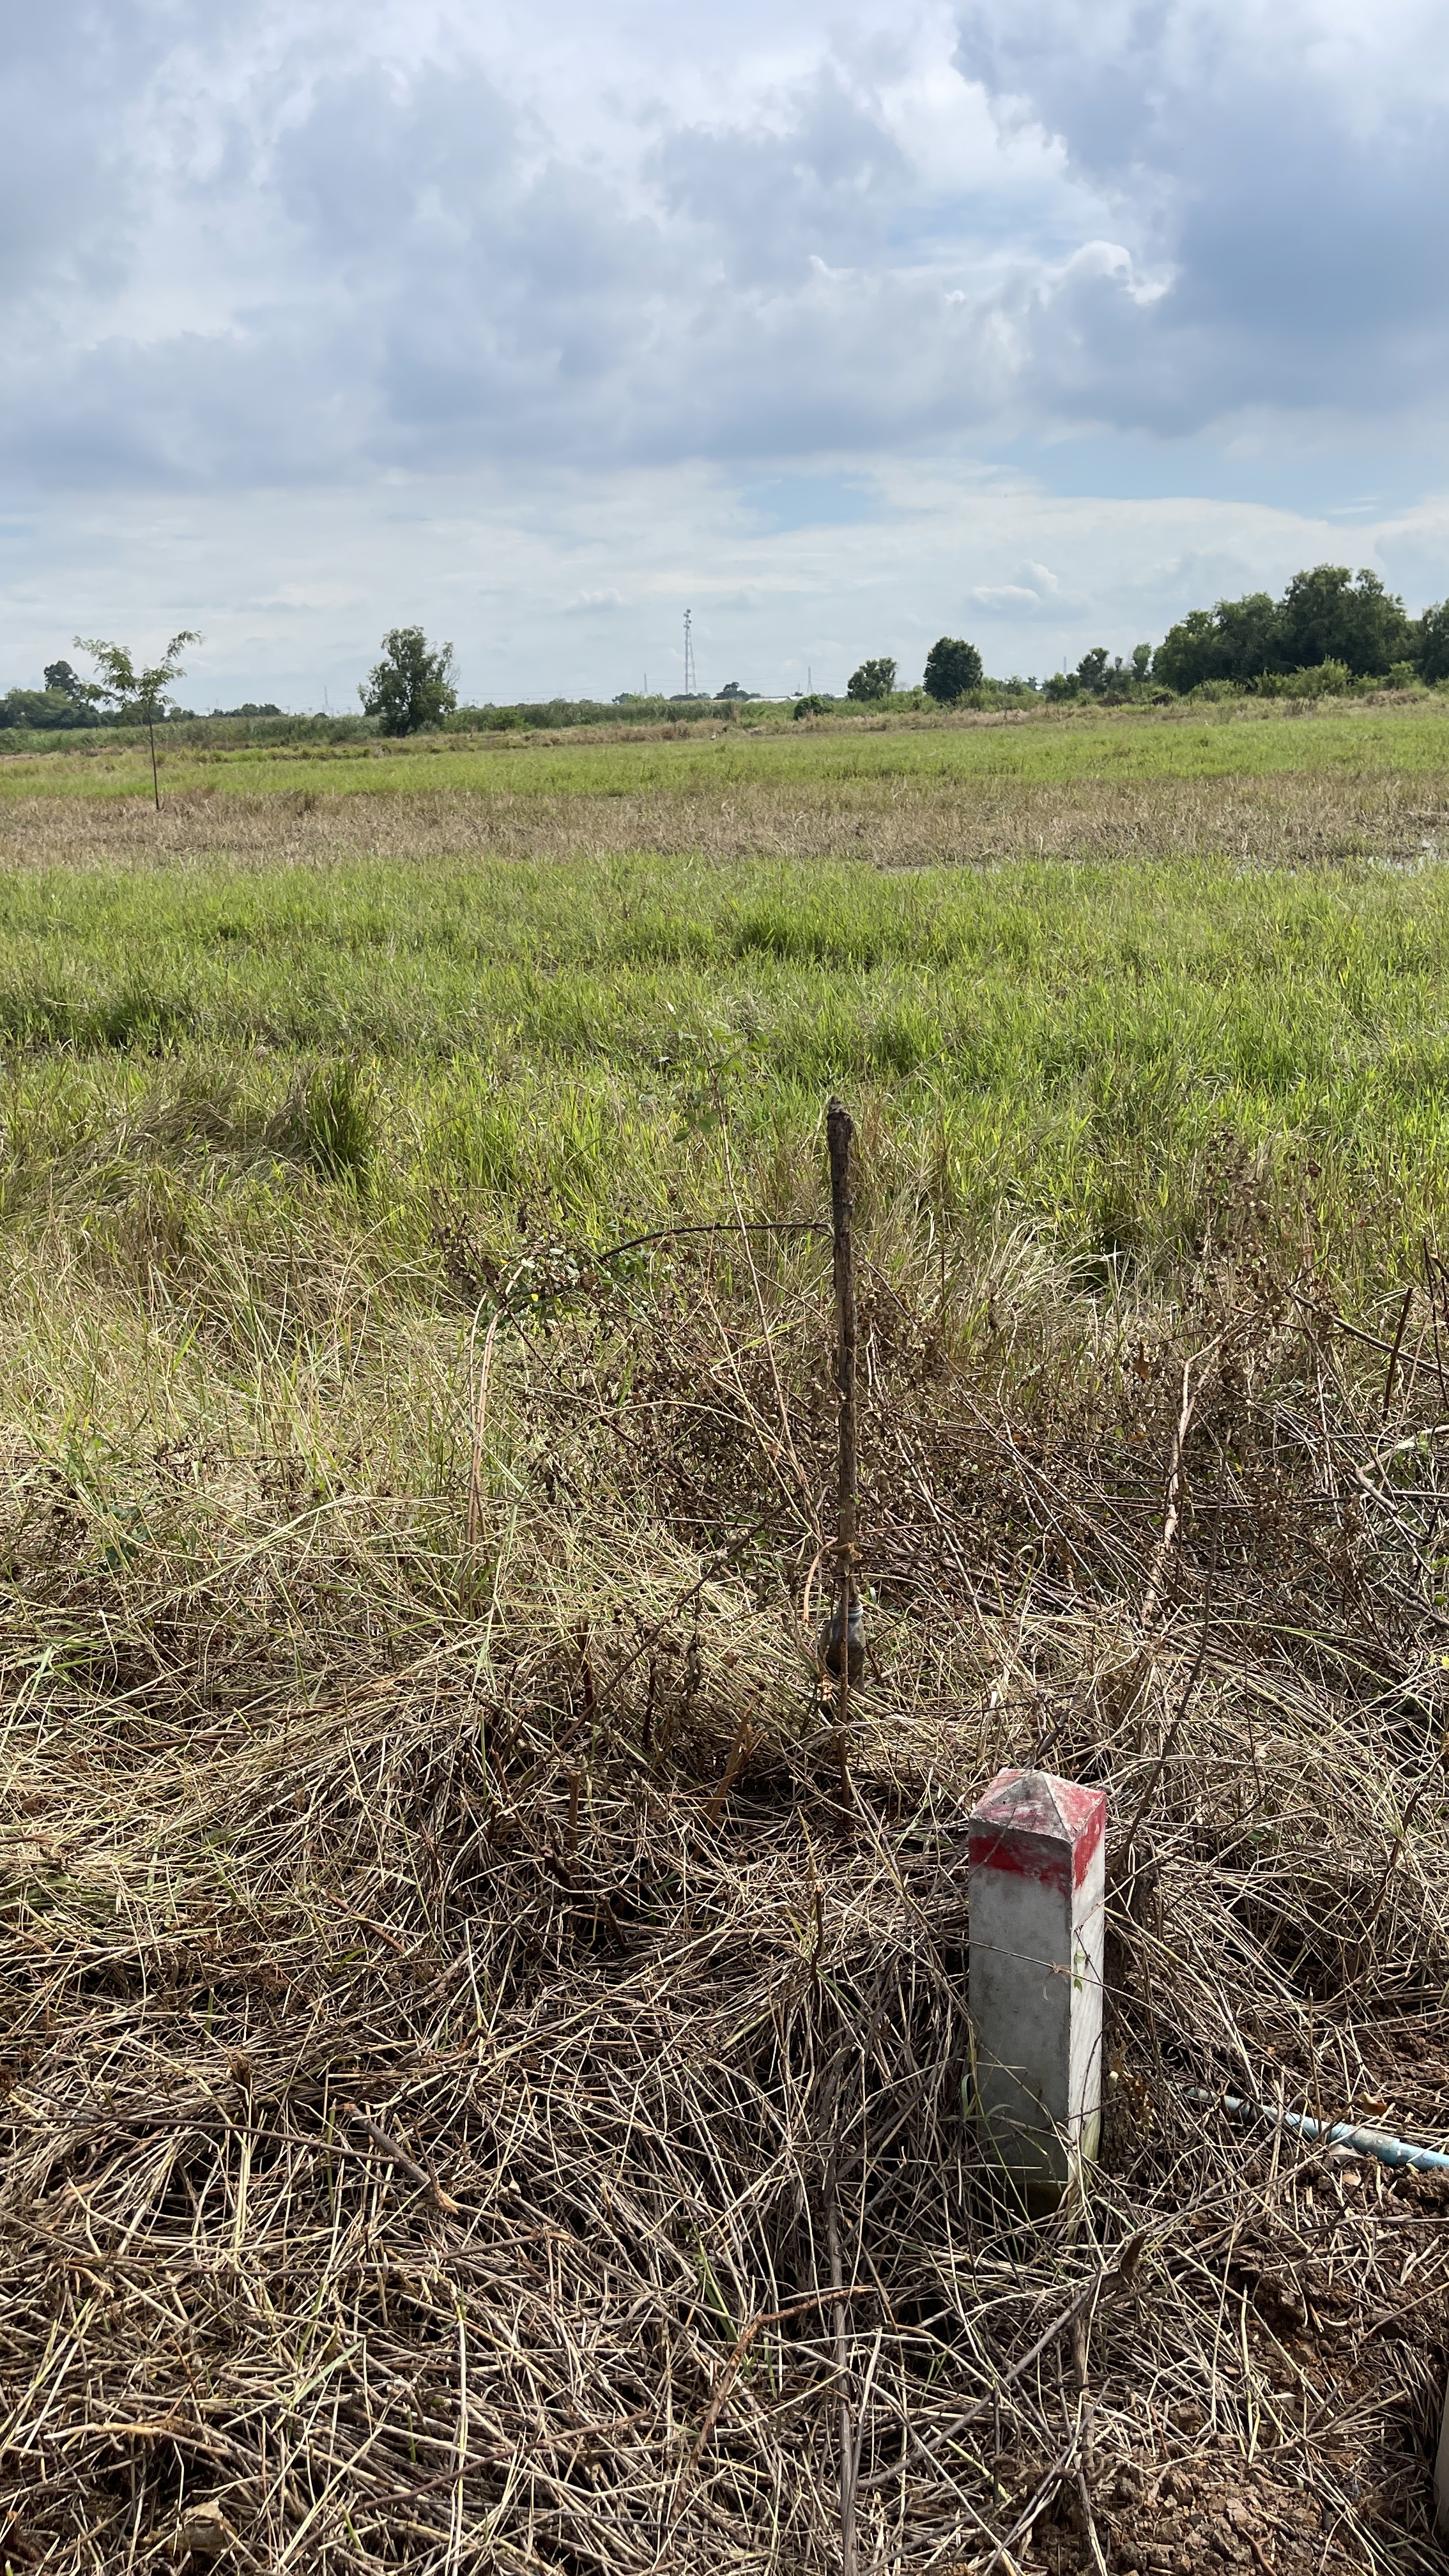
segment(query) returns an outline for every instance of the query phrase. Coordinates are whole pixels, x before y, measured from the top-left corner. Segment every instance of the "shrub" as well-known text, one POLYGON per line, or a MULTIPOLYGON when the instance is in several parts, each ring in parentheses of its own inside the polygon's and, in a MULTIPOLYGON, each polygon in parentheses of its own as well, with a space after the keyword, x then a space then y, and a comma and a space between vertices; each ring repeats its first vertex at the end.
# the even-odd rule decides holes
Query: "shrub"
POLYGON ((1332 660, 1320 664, 1295 669, 1289 672, 1264 674, 1256 685, 1256 695, 1277 698, 1306 699, 1346 693, 1354 684, 1354 676, 1343 662, 1332 660))
POLYGON ((1328 658, 1314 666, 1298 668, 1287 676, 1286 695, 1306 697, 1343 694, 1350 688, 1353 675, 1348 665, 1339 659, 1328 658))
POLYGON ((819 715, 828 712, 830 702, 817 693, 808 693, 797 700, 793 711, 795 720, 819 715))

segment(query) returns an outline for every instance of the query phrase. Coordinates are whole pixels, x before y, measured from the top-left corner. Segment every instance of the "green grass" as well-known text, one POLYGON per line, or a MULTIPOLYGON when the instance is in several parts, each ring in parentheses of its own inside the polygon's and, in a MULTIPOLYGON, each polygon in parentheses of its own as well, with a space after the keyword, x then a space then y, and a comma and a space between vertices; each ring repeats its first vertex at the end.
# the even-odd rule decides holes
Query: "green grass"
POLYGON ((739 1180, 757 1213, 791 1215, 810 1197, 820 1104, 833 1087, 855 1100, 873 1140, 873 1200, 909 1230, 1025 1222, 1063 1254, 1173 1271, 1244 1196, 1250 1167, 1286 1234, 1364 1290, 1441 1228, 1449 1185, 1449 883, 1436 864, 1411 875, 1362 864, 1293 873, 1219 863, 881 872, 869 866, 636 859, 384 862, 13 874, 0 882, 0 1033, 9 1048, 4 1199, 14 1218, 101 1158, 111 1208, 160 1166, 217 1210, 340 1191, 356 1222, 424 1234, 446 1200, 506 1248, 519 1231, 571 1231, 592 1244, 673 1214, 729 1211, 722 1117, 732 1136, 739 1180), (369 1116, 367 1153, 294 1152, 287 1100, 344 1063, 369 1116))
MULTIPOLYGON (((1018 1229, 1090 1284, 1128 1279, 1174 1295, 1205 1247, 1231 1241, 1328 1274, 1340 1296, 1371 1305, 1449 1228, 1449 884, 1439 864, 1447 717, 1437 705, 1392 710, 863 732, 308 757, 327 788, 388 783, 386 800, 251 792, 310 773, 274 754, 229 754, 213 774, 227 795, 175 801, 168 814, 69 795, 9 809, 16 863, 0 875, 0 1039, 6 1062, 0 1198, 17 1260, 72 1259, 111 1276, 178 1281, 225 1240, 240 1265, 322 1232, 437 1288, 444 1247, 465 1228, 477 1260, 508 1264, 522 1239, 598 1246, 667 1222, 816 1212, 821 1105, 832 1088, 851 1098, 868 1142, 865 1199, 880 1256, 910 1266, 923 1246, 1018 1229), (1033 854, 1055 809, 1054 770, 1063 796, 1098 794, 1093 858, 1033 854), (758 838, 812 797, 828 835, 793 857, 731 846, 736 812, 758 838), (889 828, 948 858, 968 837, 997 862, 880 868, 872 855, 889 828), (620 816, 655 847, 606 846, 610 781, 637 798, 620 816), (409 783, 462 774, 479 793, 408 798, 409 783), (1351 853, 1287 864, 1298 816, 1311 849, 1351 853), (1189 826, 1206 854, 1150 852, 1189 826), (1092 789, 1120 763, 1142 784, 1092 789), (1265 815, 1277 861, 1252 856, 1265 815), (1393 863, 1364 854, 1382 825, 1393 863), (1137 856, 1112 856, 1118 823, 1137 856)), ((44 783, 93 786, 105 762, 48 760, 44 783)))
MULTIPOLYGON (((636 795, 662 791, 699 795, 747 783, 818 792, 845 783, 964 784, 974 779, 1064 782, 1105 779, 1261 777, 1328 770, 1363 776, 1449 767, 1449 699, 1435 698, 1387 711, 1364 705, 1328 715, 1270 701, 1201 712, 1179 707, 1150 714, 1044 714, 1015 721, 974 720, 791 727, 778 731, 733 727, 700 738, 599 742, 502 736, 438 737, 418 745, 367 742, 229 751, 163 752, 169 792, 416 792, 475 787, 552 796, 636 795)), ((144 750, 98 749, 0 761, 0 798, 150 795, 149 757, 144 750)))

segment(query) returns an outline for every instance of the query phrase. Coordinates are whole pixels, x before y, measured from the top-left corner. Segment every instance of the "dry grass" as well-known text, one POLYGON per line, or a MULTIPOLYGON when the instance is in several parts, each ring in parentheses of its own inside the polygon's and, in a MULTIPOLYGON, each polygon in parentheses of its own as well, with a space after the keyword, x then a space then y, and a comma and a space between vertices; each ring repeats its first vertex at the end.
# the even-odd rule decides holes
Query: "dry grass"
POLYGON ((1185 2109, 1184 2084, 1222 2085, 1436 2133, 1444 2120, 1449 1871, 1442 1840, 1444 1294, 1437 1271, 1408 1303, 1398 1368, 1246 1254, 1193 1276, 1175 1307, 1090 1302, 1017 1239, 871 1287, 862 1319, 864 1515, 876 1672, 854 1702, 844 1783, 799 1626, 830 1466, 824 1294, 809 1247, 755 1248, 770 1350, 739 1243, 717 1236, 665 1246, 632 1281, 562 1263, 543 1325, 487 1321, 423 1309, 319 1241, 310 1275, 170 1289, 153 1311, 95 1290, 84 1333, 62 1290, 9 1284, 2 1978, 7 2010, 0 2473, 11 2567, 629 2571, 838 2569, 841 2397, 860 2431, 855 2538, 860 2569, 1437 2567, 1425 2516, 1449 2282, 1444 2194, 1185 2109), (964 1815, 1008 1758, 1104 1781, 1113 1801, 1113 2113, 1090 2215, 1026 2230, 990 2202, 964 2124, 964 1815), (1159 1547, 1184 1368, 1194 1395, 1176 1543, 1159 1547))
POLYGON ((409 795, 328 794, 315 789, 247 797, 197 789, 174 794, 159 818, 138 799, 84 802, 41 797, 0 807, 0 847, 6 867, 108 869, 230 862, 240 867, 347 864, 367 857, 402 863, 433 855, 564 859, 631 852, 792 860, 862 857, 886 868, 1047 858, 1132 862, 1239 855, 1248 866, 1304 866, 1346 858, 1414 861, 1439 848, 1449 816, 1449 772, 1375 773, 1309 768, 1280 775, 1041 782, 1003 778, 928 780, 863 776, 818 782, 731 781, 724 795, 707 780, 653 793, 547 795, 494 788, 409 795))

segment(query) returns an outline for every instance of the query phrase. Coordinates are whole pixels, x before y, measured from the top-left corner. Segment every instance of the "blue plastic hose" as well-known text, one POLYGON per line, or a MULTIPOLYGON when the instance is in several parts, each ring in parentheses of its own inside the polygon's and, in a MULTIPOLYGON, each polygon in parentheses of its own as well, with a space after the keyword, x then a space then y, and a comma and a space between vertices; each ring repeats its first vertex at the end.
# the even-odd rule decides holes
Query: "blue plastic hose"
POLYGON ((1307 2140, 1343 2146, 1356 2154, 1373 2157, 1390 2167, 1449 2173, 1449 2153, 1414 2146, 1388 2133, 1342 2123, 1323 2123, 1310 2116, 1228 2094, 1216 2094, 1199 2087, 1187 2088, 1186 2098, 1199 2106, 1220 2108, 1231 2116, 1246 2119, 1259 2117, 1290 2129, 1307 2140))

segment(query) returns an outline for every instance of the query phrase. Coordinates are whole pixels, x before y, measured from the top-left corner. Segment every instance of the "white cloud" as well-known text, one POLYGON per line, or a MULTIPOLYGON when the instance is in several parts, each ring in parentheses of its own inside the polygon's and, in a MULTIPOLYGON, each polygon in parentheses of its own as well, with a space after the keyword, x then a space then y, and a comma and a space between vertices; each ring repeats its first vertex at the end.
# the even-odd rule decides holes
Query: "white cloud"
POLYGON ((186 702, 203 708, 263 695, 293 706, 348 705, 386 627, 416 620, 457 645, 462 688, 474 698, 612 695, 631 686, 681 686, 683 610, 692 609, 700 685, 716 689, 729 679, 774 692, 805 684, 839 687, 866 654, 892 653, 912 680, 937 634, 974 635, 993 670, 1045 672, 1101 641, 1117 652, 1160 632, 1184 602, 1281 582, 1300 564, 1326 558, 1376 561, 1401 582, 1431 567, 1441 595, 1449 565, 1449 501, 1355 527, 1350 549, 1330 520, 1242 503, 1064 499, 1028 481, 941 466, 902 465, 886 473, 881 511, 848 524, 753 529, 741 514, 731 479, 712 466, 689 465, 597 477, 575 469, 396 477, 368 488, 105 503, 10 527, 0 608, 16 678, 35 678, 76 631, 125 634, 148 648, 183 624, 201 624, 207 647, 189 660, 186 702), (575 603, 614 590, 620 603, 594 614, 575 603), (1025 549, 1048 545, 1051 574, 1025 549), (627 585, 607 577, 627 562, 627 585))
POLYGON ((10 31, 0 114, 0 453, 12 515, 0 562, 13 607, 39 585, 40 625, 17 607, 11 652, 51 627, 80 574, 124 625, 167 598, 219 636, 253 694, 300 624, 324 674, 435 589, 445 601, 482 540, 498 566, 526 543, 536 587, 510 607, 509 644, 538 686, 563 684, 600 632, 654 634, 651 579, 701 602, 739 599, 727 659, 786 669, 790 619, 848 654, 907 647, 918 566, 956 605, 918 612, 934 632, 977 609, 1019 655, 1122 617, 1133 641, 1199 596, 1277 577, 1320 548, 1376 557, 1417 595, 1445 578, 1436 505, 1372 503, 1350 546, 1322 502, 1378 489, 1390 462, 1440 450, 1449 379, 1447 0, 1098 0, 1009 1, 741 0, 722 18, 643 0, 527 11, 520 0, 158 0, 61 0, 10 31), (1053 513, 1089 451, 1112 497, 1053 513), (1219 497, 1160 507, 1174 454, 1219 497), (948 577, 930 556, 959 524, 982 557, 948 577), (989 532, 972 496, 1011 494, 989 532), (1027 452, 1033 478, 991 467, 1027 452))

